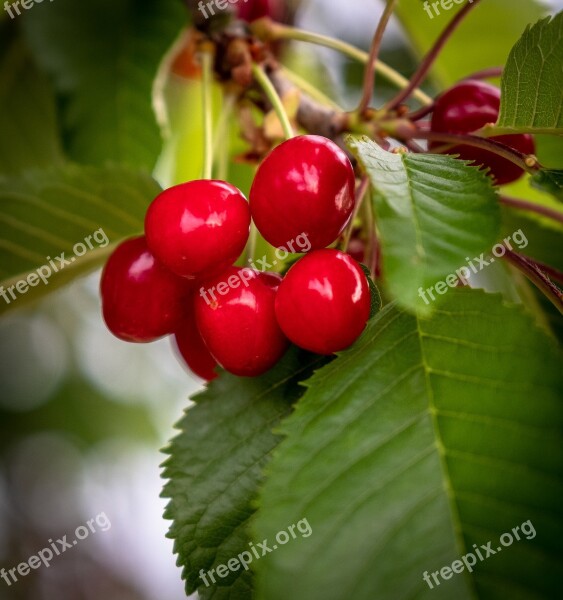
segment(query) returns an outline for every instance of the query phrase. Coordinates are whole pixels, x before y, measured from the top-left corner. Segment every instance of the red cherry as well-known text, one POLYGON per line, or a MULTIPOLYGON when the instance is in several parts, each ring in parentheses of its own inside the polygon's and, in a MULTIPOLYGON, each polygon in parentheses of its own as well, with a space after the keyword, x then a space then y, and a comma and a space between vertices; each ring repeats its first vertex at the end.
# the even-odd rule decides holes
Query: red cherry
POLYGON ((239 0, 237 7, 238 17, 243 20, 250 22, 263 17, 268 17, 274 20, 280 20, 283 15, 283 4, 278 0, 239 0))
POLYGON ((279 288, 276 300, 276 314, 280 327, 287 337, 299 347, 319 354, 328 355, 349 347, 362 333, 369 318, 371 303, 370 290, 366 276, 359 265, 348 255, 338 250, 326 249, 313 252, 300 260, 290 269, 279 288))
POLYGON ((206 282, 195 299, 196 320, 198 328, 207 347, 219 364, 228 371, 238 376, 257 376, 269 370, 279 361, 287 349, 289 344, 276 322, 274 305, 277 290, 282 278, 275 274, 263 273, 247 268, 231 267, 219 276, 206 282))
POLYGON ((189 282, 176 276, 159 263, 149 251, 144 237, 137 237, 124 242, 117 247, 108 260, 102 275, 101 282, 102 311, 107 327, 118 338, 132 342, 150 342, 173 332, 182 318, 184 300, 190 292, 189 282))
POLYGON ((240 190, 223 181, 200 180, 190 182, 173 187, 161 193, 149 207, 145 221, 145 229, 148 245, 152 252, 165 266, 178 275, 191 279, 202 277, 211 277, 234 263, 242 252, 248 239, 250 224, 250 214, 248 204, 240 190))
POLYGON ((216 371, 217 363, 211 355, 206 346, 196 325, 194 301, 193 295, 190 295, 184 308, 185 313, 182 322, 176 330, 174 338, 177 349, 189 369, 199 377, 207 381, 211 381, 217 377, 216 371))
POLYGON ((252 216, 260 232, 267 241, 276 247, 285 248, 302 234, 306 234, 313 249, 323 248, 334 242, 343 230, 353 211, 355 200, 355 180, 353 168, 346 154, 334 142, 319 136, 301 136, 289 140, 274 149, 266 158, 258 170, 250 194, 250 205, 252 216))
MULTIPOLYGON (((500 90, 486 82, 469 80, 458 84, 440 96, 436 102, 431 123, 431 130, 435 132, 464 134, 471 133, 490 123, 495 123, 498 118, 500 107, 500 90)), ((473 161, 477 164, 489 167, 497 185, 504 185, 517 180, 523 175, 524 171, 516 165, 492 152, 465 145, 459 145, 447 150, 448 154, 459 154, 461 159, 473 161)), ((519 134, 494 137, 490 138, 525 154, 535 154, 535 149, 534 139, 529 135, 519 134)), ((430 150, 444 144, 439 142, 431 142, 430 150)))

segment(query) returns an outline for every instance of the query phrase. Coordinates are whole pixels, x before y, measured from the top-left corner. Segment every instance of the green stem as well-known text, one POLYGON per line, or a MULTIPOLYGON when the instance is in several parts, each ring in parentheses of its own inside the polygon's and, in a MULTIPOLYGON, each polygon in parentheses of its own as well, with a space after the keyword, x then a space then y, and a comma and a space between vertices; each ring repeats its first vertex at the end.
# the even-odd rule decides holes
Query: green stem
POLYGON ((223 110, 218 124, 214 142, 214 154, 219 157, 217 169, 217 178, 224 181, 228 178, 230 143, 229 129, 234 107, 236 102, 236 97, 232 94, 224 94, 223 110))
POLYGON ((354 223, 362 207, 365 198, 369 189, 370 181, 368 177, 364 176, 356 192, 356 200, 354 209, 349 225, 346 230, 342 242, 342 247, 344 251, 347 251, 349 246, 354 227, 354 223))
POLYGON ((204 158, 202 179, 211 179, 213 170, 213 118, 212 95, 213 73, 213 53, 210 51, 203 51, 201 55, 202 71, 202 94, 204 130, 204 158))
POLYGON ((281 66, 280 69, 284 76, 314 100, 333 109, 334 111, 344 112, 343 108, 308 81, 285 66, 281 66))
POLYGON ((373 91, 375 80, 375 65, 378 59, 384 34, 390 19, 392 15, 398 0, 387 0, 386 5, 375 32, 368 59, 365 70, 364 79, 363 92, 361 100, 358 107, 357 112, 362 117, 369 107, 373 95, 373 91))
MULTIPOLYGON (((347 56, 364 64, 369 63, 369 54, 349 44, 337 39, 296 28, 266 21, 266 20, 255 21, 253 29, 257 36, 268 40, 292 40, 310 43, 336 50, 347 56)), ((377 60, 374 67, 376 72, 398 88, 403 89, 409 86, 409 81, 397 71, 381 61, 377 60)), ((420 89, 414 89, 413 96, 423 104, 432 104, 432 99, 420 89)))
POLYGON ((278 117, 281 123, 286 139, 290 139, 296 136, 282 101, 269 78, 263 68, 257 64, 253 62, 252 69, 254 76, 262 88, 278 117))

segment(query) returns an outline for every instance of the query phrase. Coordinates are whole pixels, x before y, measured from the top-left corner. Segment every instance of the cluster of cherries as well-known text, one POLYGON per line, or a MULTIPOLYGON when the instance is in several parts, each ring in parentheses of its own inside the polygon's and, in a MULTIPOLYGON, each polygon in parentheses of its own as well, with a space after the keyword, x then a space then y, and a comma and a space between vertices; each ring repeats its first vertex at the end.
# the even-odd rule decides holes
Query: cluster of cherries
MULTIPOLYGON (((434 106, 430 130, 437 133, 466 134, 472 133, 487 125, 496 123, 499 115, 501 99, 500 88, 478 80, 468 80, 454 86, 439 97, 434 106)), ((458 154, 461 159, 472 161, 476 164, 486 166, 497 185, 506 185, 519 179, 525 173, 519 166, 493 152, 472 146, 461 144, 447 150, 448 154, 458 154)), ((499 142, 525 155, 533 155, 535 151, 535 144, 532 136, 525 134, 514 134, 490 138, 490 140, 499 142)), ((433 151, 444 144, 439 142, 432 142, 429 149, 433 151)))
MULTIPOLYGON (((363 332, 370 314, 371 296, 368 280, 359 263, 348 253, 326 248, 338 239, 353 213, 355 201, 355 173, 347 156, 335 143, 323 137, 308 135, 290 139, 273 150, 259 167, 247 202, 241 191, 226 182, 210 180, 193 181, 164 190, 149 207, 145 222, 145 236, 127 240, 114 251, 103 271, 101 286, 103 314, 108 328, 120 339, 135 342, 148 342, 173 334, 180 352, 190 370, 206 380, 214 379, 217 365, 239 376, 258 376, 273 367, 283 355, 291 342, 314 353, 329 355, 349 347, 363 332), (251 218, 266 241, 275 247, 294 250, 293 241, 307 236, 309 252, 289 269, 285 276, 234 265, 248 243, 251 218)), ((500 90, 480 81, 464 81, 437 98, 430 127, 433 132, 468 134, 497 121, 500 104, 500 90)), ((499 186, 516 180, 524 173, 518 166, 492 152, 467 145, 459 145, 447 151, 487 168, 499 186)), ((535 153, 534 139, 528 135, 509 135, 497 140, 526 155, 535 153)), ((441 144, 432 142, 430 151, 441 144)))
POLYGON ((272 368, 284 354, 291 342, 304 349, 326 355, 345 349, 359 337, 368 322, 371 305, 370 287, 363 269, 348 253, 328 248, 340 235, 351 217, 355 202, 355 178, 353 168, 346 154, 330 140, 317 136, 300 136, 283 143, 271 152, 257 171, 248 202, 238 189, 226 182, 210 180, 191 181, 164 191, 151 203, 146 215, 144 236, 124 241, 111 255, 102 274, 101 289, 103 316, 110 331, 121 339, 133 342, 149 342, 170 334, 174 335, 180 353, 191 370, 204 379, 213 380, 217 364, 238 376, 257 376, 272 368), (285 276, 233 265, 246 247, 252 218, 264 238, 276 248, 295 248, 291 242, 306 235, 310 252, 293 264, 285 276))

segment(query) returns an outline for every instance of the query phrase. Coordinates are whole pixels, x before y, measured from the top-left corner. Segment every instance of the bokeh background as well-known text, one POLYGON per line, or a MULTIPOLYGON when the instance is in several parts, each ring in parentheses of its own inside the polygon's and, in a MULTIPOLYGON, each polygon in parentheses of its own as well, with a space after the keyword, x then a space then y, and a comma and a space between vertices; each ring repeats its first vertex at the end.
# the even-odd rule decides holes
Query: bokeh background
MULTIPOLYGON (((94 534, 55 560, 50 568, 40 568, 10 587, 0 580, 1 600, 180 600, 186 597, 172 550, 172 542, 165 537, 168 525, 162 518, 165 501, 159 497, 162 485, 159 465, 165 457, 159 452, 174 433, 173 427, 189 404, 188 397, 199 389, 200 382, 192 378, 173 357, 169 339, 149 346, 131 346, 114 339, 102 324, 98 294, 99 272, 51 294, 45 301, 24 307, 0 319, 0 567, 13 568, 47 545, 47 540, 73 534, 76 527, 104 511, 113 526, 107 531, 94 534)), ((297 22, 302 27, 343 39, 367 50, 383 4, 377 0, 307 0, 297 13, 297 22)), ((297 44, 290 59, 311 72, 345 106, 355 103, 364 70, 328 50, 317 50, 297 44)), ((414 69, 411 49, 396 21, 387 33, 382 58, 408 76, 414 69)), ((180 176, 170 157, 178 154, 178 145, 163 152, 156 174, 163 186, 180 176)), ((182 144, 189 153, 200 147, 198 112, 188 115, 182 144)), ((170 83, 181 102, 194 97, 190 82, 179 80, 170 83)), ((243 188, 251 180, 243 170, 234 175, 243 188)), ((562 0, 553 1, 550 6, 563 9, 562 0)), ((421 10, 421 28, 427 23, 421 10)))

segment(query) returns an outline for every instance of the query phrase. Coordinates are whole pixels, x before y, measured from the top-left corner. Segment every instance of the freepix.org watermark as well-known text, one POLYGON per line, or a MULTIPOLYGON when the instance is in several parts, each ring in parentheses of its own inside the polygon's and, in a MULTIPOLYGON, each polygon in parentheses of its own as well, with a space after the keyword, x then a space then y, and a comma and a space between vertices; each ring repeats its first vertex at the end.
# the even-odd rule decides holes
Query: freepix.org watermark
POLYGON ((248 286, 254 275, 254 271, 259 271, 263 273, 276 266, 279 262, 287 259, 291 253, 306 253, 310 251, 312 246, 307 234, 304 233, 299 235, 296 239, 287 243, 285 247, 275 249, 275 258, 270 265, 266 256, 261 259, 249 261, 250 267, 241 270, 239 274, 231 276, 217 285, 207 289, 203 287, 200 290, 200 296, 204 299, 208 306, 218 302, 217 294, 220 296, 225 296, 233 289, 238 289, 241 285, 248 286))
POLYGON ((423 7, 430 19, 434 19, 434 15, 439 16, 442 14, 440 8, 445 11, 449 11, 456 5, 466 4, 467 3, 471 4, 476 0, 440 0, 430 1, 426 0, 423 4, 423 7))
POLYGON ((441 569, 430 574, 426 570, 423 575, 423 579, 431 589, 441 584, 440 576, 444 580, 449 580, 456 574, 460 574, 466 569, 471 573, 478 560, 481 562, 501 552, 503 548, 509 547, 516 541, 521 541, 521 532, 527 541, 536 538, 536 531, 531 521, 529 520, 515 527, 509 532, 503 533, 500 537, 500 546, 493 548, 493 542, 491 541, 479 547, 474 543, 473 548, 474 552, 470 552, 462 556, 460 560, 456 560, 449 566, 445 566, 441 569))
MULTIPOLYGON (((21 15, 20 7, 26 10, 32 9, 35 4, 41 3, 45 0, 17 0, 14 2, 5 1, 4 6, 4 10, 7 12, 11 19, 13 19, 17 16, 21 15)), ((48 1, 53 2, 53 0, 48 1)))
POLYGON ((216 14, 215 9, 222 11, 226 10, 229 5, 237 4, 240 2, 246 3, 249 0, 210 0, 206 2, 201 0, 198 5, 198 9, 201 13, 205 19, 208 19, 216 14))
POLYGON ((87 252, 96 248, 105 248, 109 243, 109 239, 102 228, 100 228, 92 234, 86 237, 83 242, 76 243, 73 248, 73 256, 67 259, 64 252, 52 260, 50 256, 46 257, 47 263, 43 265, 36 270, 28 274, 26 278, 20 280, 7 288, 0 286, 0 295, 8 305, 18 298, 16 291, 19 295, 23 295, 28 292, 30 287, 37 287, 42 280, 44 285, 48 285, 50 277, 54 274, 62 270, 67 266, 72 264, 79 258, 85 255, 87 252))
POLYGON ((107 532, 111 527, 111 523, 104 511, 94 518, 87 521, 85 525, 78 526, 75 531, 73 540, 67 541, 67 534, 55 541, 51 539, 47 540, 49 545, 44 548, 24 562, 11 569, 7 570, 3 567, 0 571, 0 576, 8 586, 19 581, 18 576, 23 577, 27 576, 32 570, 36 570, 42 566, 49 568, 54 559, 75 546, 81 541, 87 538, 98 531, 107 532))
POLYGON ((308 538, 312 533, 312 529, 307 519, 305 518, 294 524, 276 534, 274 543, 271 547, 267 539, 262 542, 257 544, 249 543, 250 551, 243 551, 235 558, 228 560, 226 564, 222 564, 217 567, 206 572, 202 568, 198 574, 207 587, 216 583, 215 575, 223 579, 233 572, 238 572, 241 568, 248 571, 252 562, 259 559, 276 550, 281 546, 286 544, 293 540, 297 539, 298 535, 296 531, 301 534, 301 538, 308 538))
POLYGON ((445 281, 438 282, 433 286, 425 290, 422 287, 418 290, 420 298, 428 305, 436 300, 435 292, 439 295, 445 295, 449 289, 457 287, 460 282, 464 284, 468 283, 473 274, 477 274, 495 262, 495 258, 501 258, 505 255, 507 250, 513 250, 513 242, 520 251, 527 247, 529 242, 522 230, 520 229, 492 248, 493 257, 491 257, 487 260, 484 253, 477 257, 471 260, 466 256, 467 265, 461 267, 453 273, 446 277, 445 281))

